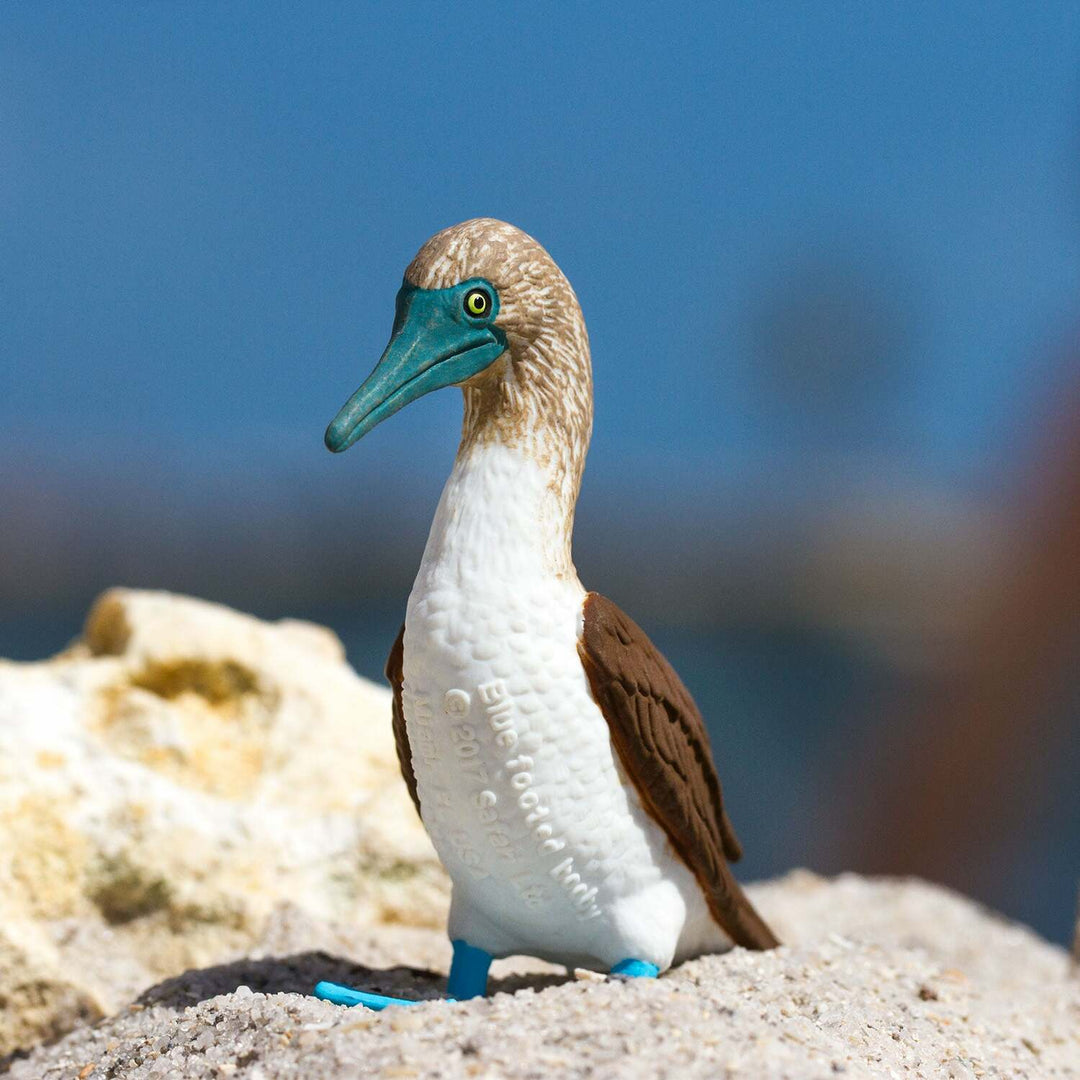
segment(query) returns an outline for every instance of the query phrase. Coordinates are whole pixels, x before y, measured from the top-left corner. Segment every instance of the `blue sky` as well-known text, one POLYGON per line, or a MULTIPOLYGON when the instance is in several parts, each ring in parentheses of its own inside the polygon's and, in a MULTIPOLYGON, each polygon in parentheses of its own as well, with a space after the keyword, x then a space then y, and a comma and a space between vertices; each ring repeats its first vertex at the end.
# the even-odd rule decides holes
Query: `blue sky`
MULTIPOLYGON (((1053 355, 1077 316, 1077 99, 1080 17, 1074 4, 665 5, 6 3, 0 13, 0 438, 6 452, 78 469, 133 470, 166 462, 179 471, 265 469, 328 480, 339 465, 321 447, 322 429, 382 351, 403 266, 431 231, 475 214, 501 216, 531 231, 552 251, 580 293, 592 337, 599 409, 591 469, 601 485, 632 471, 669 480, 706 468, 737 483, 785 440, 785 422, 763 407, 747 312, 794 267, 839 259, 904 321, 907 377, 881 401, 886 448, 904 471, 961 485, 984 468, 1053 383, 1053 355)), ((367 468, 443 475, 455 441, 459 403, 449 390, 415 406, 366 440, 367 468)))
MULTIPOLYGON (((406 588, 457 439, 460 397, 447 390, 412 405, 341 458, 323 449, 322 431, 383 350, 403 268, 432 231, 474 215, 500 216, 538 236, 568 274, 583 304, 593 345, 598 415, 580 519, 592 531, 594 579, 668 546, 651 611, 729 550, 694 556, 721 517, 750 507, 744 541, 759 559, 734 560, 720 592, 749 565, 765 580, 779 540, 800 547, 798 515, 782 497, 811 491, 816 470, 902 508, 905 486, 953 497, 1002 489, 1056 400, 1080 313, 1079 7, 1053 3, 643 4, 329 3, 5 0, 0 6, 0 497, 7 527, 0 538, 1 645, 21 656, 44 654, 69 639, 92 592, 119 581, 184 589, 283 615, 348 581, 353 567, 385 567, 390 591, 406 588), (769 364, 781 345, 804 365, 789 381, 769 364), (781 512, 762 530, 752 503, 777 495, 781 512), (76 609, 54 618, 47 600, 76 609), (706 529, 683 529, 699 510, 706 529)), ((736 716, 758 754, 737 776, 753 791, 787 748, 792 804, 813 805, 815 745, 791 720, 843 741, 847 670, 824 631, 804 655, 781 634, 771 647, 754 638, 725 660, 708 647, 672 655, 711 716, 736 716)), ((1058 937, 1071 914, 1074 857, 1059 844, 1057 876, 1021 901, 1058 937)), ((371 596, 342 587, 373 637, 353 658, 374 673, 397 626, 403 592, 382 626, 367 608, 371 596)), ((794 840, 755 844, 781 867, 794 840)), ((617 595, 636 614, 648 598, 617 595)))

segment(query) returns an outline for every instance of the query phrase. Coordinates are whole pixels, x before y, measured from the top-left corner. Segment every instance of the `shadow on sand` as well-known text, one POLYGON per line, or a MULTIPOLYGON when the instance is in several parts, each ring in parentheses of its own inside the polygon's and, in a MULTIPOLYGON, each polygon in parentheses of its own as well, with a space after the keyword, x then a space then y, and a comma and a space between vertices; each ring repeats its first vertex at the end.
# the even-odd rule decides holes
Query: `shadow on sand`
MULTIPOLYGON (((419 1000, 441 999, 445 994, 445 976, 425 969, 404 966, 382 969, 369 968, 320 951, 311 951, 287 956, 249 959, 189 971, 152 986, 138 997, 137 1003, 144 1006, 161 1005, 179 1010, 219 995, 231 993, 243 985, 260 994, 293 993, 310 995, 317 981, 326 980, 390 996, 419 1000)), ((512 993, 524 988, 539 990, 573 980, 572 974, 529 974, 490 978, 489 993, 512 993)))

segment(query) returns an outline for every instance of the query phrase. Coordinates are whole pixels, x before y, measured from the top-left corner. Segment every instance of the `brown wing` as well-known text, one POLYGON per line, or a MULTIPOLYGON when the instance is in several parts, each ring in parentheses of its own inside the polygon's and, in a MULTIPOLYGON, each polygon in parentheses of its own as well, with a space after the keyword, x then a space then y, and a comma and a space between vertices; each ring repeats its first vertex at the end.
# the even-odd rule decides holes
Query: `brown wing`
POLYGON ((411 749, 408 739, 402 701, 403 671, 403 643, 405 628, 404 623, 387 658, 385 673, 393 692, 392 715, 392 725, 400 768, 410 795, 418 813, 422 817, 418 795, 416 781, 411 759, 411 749))
POLYGON ((589 593, 584 606, 584 627, 579 649, 592 692, 607 721, 620 762, 638 792, 645 808, 663 829, 676 852, 698 879, 717 924, 738 944, 751 949, 768 949, 780 944, 743 893, 727 863, 738 859, 742 851, 725 811, 703 719, 682 681, 640 628, 614 604, 597 593, 589 593))

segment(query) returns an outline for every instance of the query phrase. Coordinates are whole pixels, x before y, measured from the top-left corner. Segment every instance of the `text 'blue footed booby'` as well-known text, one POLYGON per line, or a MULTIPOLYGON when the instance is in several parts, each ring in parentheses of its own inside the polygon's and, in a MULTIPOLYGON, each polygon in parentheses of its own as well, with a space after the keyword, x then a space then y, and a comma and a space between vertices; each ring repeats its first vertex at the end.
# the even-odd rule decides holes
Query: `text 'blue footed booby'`
MULTIPOLYGON (((404 405, 434 389, 458 384, 465 394, 462 438, 386 670, 393 689, 393 726, 404 780, 453 884, 449 932, 455 950, 447 992, 456 999, 482 995, 491 959, 518 953, 624 975, 655 975, 679 960, 737 945, 762 950, 778 944, 730 872, 741 850, 723 806, 703 719, 680 679, 638 626, 611 602, 582 588, 571 558, 571 529, 592 423, 591 364, 586 328, 574 290, 546 251, 531 237, 504 222, 480 218, 443 230, 424 244, 404 275, 390 342, 375 369, 326 430, 328 449, 340 453, 404 405)), ((321 982, 316 992, 330 1000, 375 1007, 402 1002, 321 982)))

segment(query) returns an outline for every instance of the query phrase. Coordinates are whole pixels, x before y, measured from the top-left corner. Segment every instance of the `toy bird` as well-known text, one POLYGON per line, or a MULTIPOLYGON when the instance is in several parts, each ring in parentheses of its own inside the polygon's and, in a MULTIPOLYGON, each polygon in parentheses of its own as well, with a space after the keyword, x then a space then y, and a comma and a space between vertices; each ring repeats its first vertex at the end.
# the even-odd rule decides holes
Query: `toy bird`
MULTIPOLYGON (((612 602, 583 588, 571 559, 571 533, 593 417, 590 349, 580 305, 566 278, 541 244, 511 224, 478 218, 441 231, 424 244, 404 274, 390 341, 374 370, 330 424, 325 437, 329 450, 341 453, 406 404, 440 387, 459 385, 465 394, 462 438, 386 670, 393 692, 393 728, 404 781, 453 885, 448 929, 454 951, 447 992, 454 1000, 484 995, 491 959, 520 953, 624 976, 655 976, 680 960, 736 945, 765 950, 778 943, 728 869, 742 852, 723 804, 703 719, 679 677, 638 626, 612 602)), ((321 982, 315 992, 328 1000, 379 1008, 404 1001, 321 982)))

